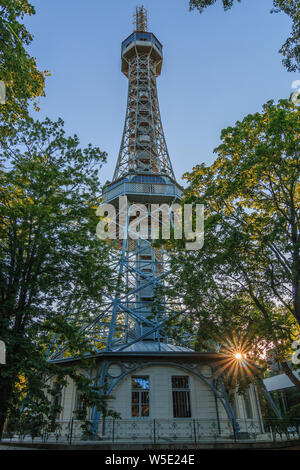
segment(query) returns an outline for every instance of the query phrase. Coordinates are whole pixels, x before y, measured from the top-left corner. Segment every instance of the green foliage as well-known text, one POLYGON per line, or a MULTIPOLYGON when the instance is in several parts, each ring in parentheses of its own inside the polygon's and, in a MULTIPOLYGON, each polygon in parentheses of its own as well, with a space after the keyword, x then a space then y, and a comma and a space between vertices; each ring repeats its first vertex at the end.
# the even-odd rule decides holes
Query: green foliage
POLYGON ((279 51, 283 56, 282 62, 289 72, 290 71, 295 72, 300 70, 300 4, 299 0, 273 0, 274 8, 270 13, 277 13, 282 11, 288 15, 292 22, 292 30, 290 35, 282 46, 279 51))
POLYGON ((287 101, 281 101, 277 104, 271 101, 264 105, 262 113, 247 116, 240 122, 222 131, 222 144, 215 150, 217 157, 212 166, 198 165, 184 177, 190 182, 182 203, 205 204, 205 237, 203 249, 196 251, 186 251, 182 241, 173 241, 172 275, 166 288, 170 298, 176 299, 185 307, 169 323, 170 331, 179 338, 185 335, 195 338, 195 346, 201 350, 214 350, 217 345, 225 346, 233 331, 248 350, 252 361, 266 367, 265 360, 271 357, 283 363, 289 356, 291 343, 299 332, 300 310, 300 260, 299 256, 300 238, 300 178, 300 110, 287 101))
POLYGON ((286 419, 300 418, 300 403, 297 404, 292 406, 291 406, 289 410, 284 417, 286 419))
POLYGON ((0 0, 0 79, 6 84, 6 104, 0 105, 0 118, 3 125, 8 125, 27 115, 27 108, 30 101, 33 101, 37 109, 36 98, 44 95, 44 84, 45 76, 49 74, 47 71, 41 72, 38 70, 35 58, 31 57, 25 48, 32 42, 32 36, 21 22, 25 15, 33 15, 35 11, 33 6, 25 0, 0 0))
MULTIPOLYGON (((190 0, 190 8, 191 10, 196 9, 198 9, 200 13, 203 13, 204 9, 216 3, 217 0, 190 0)), ((234 0, 222 0, 224 11, 228 10, 233 6, 234 0)), ((241 0, 237 0, 237 2, 241 2, 241 0)))
MULTIPOLYGON (((300 71, 300 4, 299 0, 273 0, 273 8, 270 13, 276 13, 283 12, 288 15, 292 22, 292 29, 291 33, 279 51, 283 56, 282 62, 288 71, 300 71)), ((216 0, 190 0, 190 10, 197 9, 201 14, 208 7, 216 3, 216 0)), ((227 11, 233 6, 235 0, 222 0, 224 10, 227 11)), ((241 0, 236 0, 237 2, 241 2, 241 0)))
POLYGON ((112 410, 110 410, 108 406, 109 402, 113 397, 108 395, 99 393, 100 387, 95 385, 91 385, 90 381, 91 380, 84 375, 79 373, 74 376, 73 377, 76 384, 77 390, 80 394, 80 405, 74 413, 74 419, 82 421, 81 428, 83 433, 83 437, 87 438, 91 437, 91 421, 87 418, 88 414, 88 409, 94 406, 100 412, 103 417, 109 416, 115 418, 120 418, 120 415, 112 410))
MULTIPOLYGON (((0 338, 5 341, 7 349, 7 365, 0 368, 0 383, 1 397, 0 412, 2 421, 9 410, 16 408, 25 396, 30 397, 31 408, 41 409, 49 406, 44 388, 45 378, 50 375, 56 375, 63 380, 66 374, 75 375, 72 368, 61 369, 45 360, 46 351, 55 333, 58 345, 66 345, 65 355, 81 356, 92 349, 80 329, 92 320, 93 313, 101 308, 103 294, 113 288, 108 260, 108 246, 96 238, 95 230, 98 221, 94 210, 99 205, 101 189, 98 178, 98 172, 106 158, 104 153, 90 145, 80 150, 78 136, 66 137, 63 127, 63 121, 52 122, 48 119, 41 123, 28 119, 18 123, 10 134, 0 134, 1 181, 0 198, 0 338)), ((38 412, 31 409, 34 416, 38 412)))

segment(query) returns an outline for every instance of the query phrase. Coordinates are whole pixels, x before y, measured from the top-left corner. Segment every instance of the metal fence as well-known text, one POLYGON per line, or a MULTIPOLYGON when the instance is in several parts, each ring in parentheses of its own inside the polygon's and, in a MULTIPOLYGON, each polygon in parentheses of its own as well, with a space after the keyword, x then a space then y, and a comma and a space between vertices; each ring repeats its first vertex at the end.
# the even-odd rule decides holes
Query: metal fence
POLYGON ((30 429, 22 424, 13 431, 5 432, 4 440, 13 440, 49 443, 64 443, 73 444, 81 442, 108 442, 115 443, 119 442, 130 443, 134 442, 145 443, 188 443, 195 444, 203 442, 223 442, 286 441, 300 438, 300 420, 265 420, 261 421, 251 420, 238 420, 238 431, 230 420, 204 419, 106 419, 99 422, 99 430, 97 436, 90 434, 90 423, 73 419, 54 423, 43 422, 38 428, 34 427, 30 429))
POLYGON ((120 196, 125 195, 133 194, 158 195, 176 196, 181 197, 183 192, 174 184, 162 184, 130 182, 122 182, 117 186, 111 189, 107 189, 102 198, 107 202, 120 196))

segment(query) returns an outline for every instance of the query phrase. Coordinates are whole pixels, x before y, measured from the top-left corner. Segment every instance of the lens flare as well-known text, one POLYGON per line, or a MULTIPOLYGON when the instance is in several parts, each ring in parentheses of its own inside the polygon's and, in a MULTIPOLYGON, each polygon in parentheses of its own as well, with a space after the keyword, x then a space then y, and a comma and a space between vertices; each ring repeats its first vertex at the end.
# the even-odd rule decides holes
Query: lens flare
POLYGON ((235 385, 239 379, 249 381, 253 381, 255 376, 258 374, 259 370, 251 360, 251 339, 247 333, 243 335, 238 335, 232 332, 228 332, 228 333, 219 338, 220 352, 222 356, 223 356, 219 362, 219 367, 217 375, 226 374, 235 385))

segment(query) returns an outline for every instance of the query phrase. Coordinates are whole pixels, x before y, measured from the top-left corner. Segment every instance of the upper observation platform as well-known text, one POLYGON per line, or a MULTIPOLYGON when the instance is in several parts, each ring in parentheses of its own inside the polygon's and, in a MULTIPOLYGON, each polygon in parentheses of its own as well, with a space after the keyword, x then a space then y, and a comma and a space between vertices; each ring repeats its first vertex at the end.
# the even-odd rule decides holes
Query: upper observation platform
POLYGON ((149 54, 156 64, 156 76, 159 76, 161 72, 163 58, 162 45, 158 40, 153 33, 149 32, 137 32, 139 31, 133 33, 126 39, 122 42, 121 50, 122 62, 122 71, 127 77, 129 67, 128 63, 137 55, 142 54, 149 54))
POLYGON ((127 175, 109 184, 103 193, 103 202, 112 204, 118 206, 120 196, 127 196, 128 200, 133 203, 163 203, 180 202, 182 197, 183 189, 175 180, 163 174, 132 174, 134 175, 127 174, 127 175))

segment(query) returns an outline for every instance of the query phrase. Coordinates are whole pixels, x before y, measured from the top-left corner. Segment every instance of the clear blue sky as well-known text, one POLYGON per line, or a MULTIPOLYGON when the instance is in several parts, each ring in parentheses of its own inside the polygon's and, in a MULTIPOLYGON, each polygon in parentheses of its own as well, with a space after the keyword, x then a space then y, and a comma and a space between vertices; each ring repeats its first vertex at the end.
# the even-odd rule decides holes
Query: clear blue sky
MULTIPOLYGON (((221 0, 200 15, 197 11, 189 12, 188 0, 145 0, 144 4, 149 12, 149 30, 155 34, 164 46, 164 61, 162 75, 158 79, 160 106, 167 143, 175 172, 179 180, 182 174, 201 162, 212 163, 215 157, 212 150, 218 145, 221 129, 233 124, 247 114, 259 111, 263 103, 270 99, 288 98, 290 94, 292 81, 300 78, 296 74, 288 73, 281 63, 281 56, 277 51, 290 32, 291 23, 285 14, 269 14, 273 0, 244 0, 225 13, 221 7, 221 0)), ((102 172, 101 181, 111 180, 117 158, 124 122, 127 94, 127 80, 120 70, 120 43, 133 31, 132 18, 136 5, 142 3, 135 0, 31 0, 36 8, 36 15, 26 20, 26 24, 35 37, 29 52, 37 58, 40 69, 49 69, 52 75, 46 81, 46 97, 40 100, 41 112, 31 114, 39 119, 63 117, 68 134, 77 133, 83 146, 90 142, 108 153, 108 161, 102 172)))

